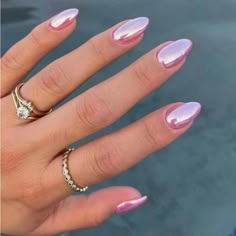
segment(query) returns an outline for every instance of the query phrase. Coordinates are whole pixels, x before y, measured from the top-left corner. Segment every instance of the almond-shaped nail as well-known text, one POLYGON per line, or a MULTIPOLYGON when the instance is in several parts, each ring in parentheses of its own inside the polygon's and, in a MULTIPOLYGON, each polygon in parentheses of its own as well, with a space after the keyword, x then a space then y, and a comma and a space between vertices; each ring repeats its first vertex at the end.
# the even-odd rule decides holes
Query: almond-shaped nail
POLYGON ((146 17, 140 17, 133 19, 129 20, 123 24, 117 29, 113 32, 113 38, 115 41, 124 42, 128 42, 131 40, 135 39, 141 35, 146 29, 149 23, 149 19, 146 17))
POLYGON ((169 111, 167 111, 166 120, 170 128, 177 129, 182 128, 188 125, 194 121, 194 120, 199 114, 201 110, 201 104, 197 102, 188 102, 176 107, 172 108, 171 107, 169 111))
POLYGON ((79 13, 79 10, 75 8, 71 8, 63 11, 55 16, 51 19, 49 24, 53 29, 60 30, 65 28, 72 23, 79 13))
POLYGON ((138 207, 147 201, 147 196, 143 196, 143 197, 136 199, 128 201, 123 202, 118 205, 115 210, 115 213, 121 213, 130 211, 138 207))
POLYGON ((192 46, 192 41, 188 39, 180 39, 169 44, 160 50, 157 55, 157 58, 159 62, 160 63, 166 68, 170 68, 178 64, 183 61, 191 50, 192 46))

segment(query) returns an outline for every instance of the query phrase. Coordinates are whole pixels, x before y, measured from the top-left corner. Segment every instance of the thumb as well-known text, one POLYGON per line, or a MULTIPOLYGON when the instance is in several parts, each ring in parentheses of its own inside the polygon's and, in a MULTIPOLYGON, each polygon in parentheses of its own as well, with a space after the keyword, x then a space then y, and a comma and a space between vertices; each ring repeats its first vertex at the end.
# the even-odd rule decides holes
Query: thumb
POLYGON ((140 193, 135 189, 131 187, 110 187, 95 192, 88 195, 71 196, 60 202, 59 204, 53 212, 43 224, 33 232, 37 235, 48 235, 82 228, 98 226, 100 224, 112 215, 112 214, 125 212, 133 209, 137 207, 143 203, 147 200, 146 196, 142 197, 140 193))

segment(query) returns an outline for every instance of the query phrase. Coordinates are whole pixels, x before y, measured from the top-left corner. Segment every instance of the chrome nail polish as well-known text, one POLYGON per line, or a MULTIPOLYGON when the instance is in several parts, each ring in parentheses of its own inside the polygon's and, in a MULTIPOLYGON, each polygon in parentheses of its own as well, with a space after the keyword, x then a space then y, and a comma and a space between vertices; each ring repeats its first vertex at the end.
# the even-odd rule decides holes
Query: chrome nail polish
POLYGON ((134 209, 138 207, 144 203, 146 202, 147 198, 147 196, 143 196, 143 197, 133 200, 123 202, 118 205, 115 210, 115 213, 120 213, 127 212, 134 209))
POLYGON ((52 28, 58 30, 64 29, 66 27, 71 23, 73 22, 73 21, 79 13, 79 10, 75 8, 71 8, 63 11, 57 15, 52 18, 49 23, 52 28))
POLYGON ((192 47, 192 43, 191 40, 187 39, 180 39, 169 44, 160 50, 158 54, 157 53, 157 58, 159 62, 160 63, 166 68, 170 68, 178 64, 184 60, 190 51, 192 47))
POLYGON ((166 120, 169 126, 170 127, 174 129, 178 129, 188 125, 192 122, 194 121, 194 120, 199 114, 201 110, 201 104, 197 102, 188 102, 174 108, 172 108, 168 111, 167 112, 166 116, 166 120))
POLYGON ((149 23, 149 19, 146 17, 140 17, 133 19, 129 20, 123 24, 117 29, 113 32, 113 39, 117 41, 124 42, 126 42, 136 38, 142 34, 145 30, 147 27, 149 23))

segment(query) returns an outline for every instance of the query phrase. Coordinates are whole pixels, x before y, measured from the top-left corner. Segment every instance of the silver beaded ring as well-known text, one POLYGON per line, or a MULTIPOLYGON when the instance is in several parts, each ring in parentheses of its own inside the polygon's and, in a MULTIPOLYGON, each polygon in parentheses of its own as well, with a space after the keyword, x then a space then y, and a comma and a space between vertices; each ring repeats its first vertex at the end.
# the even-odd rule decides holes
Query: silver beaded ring
POLYGON ((76 184, 72 178, 72 176, 70 174, 68 164, 68 158, 70 154, 74 149, 73 147, 73 149, 69 149, 63 154, 62 165, 62 171, 64 178, 68 185, 73 191, 80 192, 84 192, 86 191, 88 187, 87 186, 85 187, 81 187, 76 184))

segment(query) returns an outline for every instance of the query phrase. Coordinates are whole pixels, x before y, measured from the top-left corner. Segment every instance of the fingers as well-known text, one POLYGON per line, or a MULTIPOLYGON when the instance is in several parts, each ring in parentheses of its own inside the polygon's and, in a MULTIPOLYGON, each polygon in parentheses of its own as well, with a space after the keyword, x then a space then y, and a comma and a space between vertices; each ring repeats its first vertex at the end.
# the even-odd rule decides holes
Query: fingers
MULTIPOLYGON (((199 113, 201 108, 201 104, 194 102, 188 103, 177 103, 169 105, 154 112, 132 124, 117 131, 101 137, 81 146, 72 152, 69 157, 69 167, 70 173, 76 183, 80 186, 89 186, 116 175, 121 172, 126 170, 153 152, 159 150, 167 145, 185 132, 190 126, 199 113)), ((61 166, 62 160, 60 156, 59 158, 54 159, 48 167, 46 174, 47 183, 50 185, 52 189, 62 189, 61 193, 54 193, 57 194, 68 194, 70 190, 63 177, 61 171, 61 166)))
POLYGON ((70 53, 60 58, 52 63, 36 75, 22 87, 22 95, 27 99, 32 101, 39 110, 47 110, 56 104, 95 73, 110 62, 123 54, 136 45, 140 41, 149 22, 148 18, 142 17, 123 22, 97 35, 77 49, 70 53))
POLYGON ((28 35, 8 50, 5 54, 1 59, 1 97, 9 93, 18 82, 20 80, 33 68, 37 62, 51 50, 61 43, 62 41, 70 35, 75 27, 76 21, 75 19, 78 13, 78 9, 69 9, 46 21, 34 28, 29 35, 28 35))
POLYGON ((37 122, 38 136, 42 142, 49 143, 53 138, 54 144, 50 151, 56 151, 52 149, 54 148, 58 150, 69 145, 75 141, 95 132, 104 127, 112 123, 126 112, 141 99, 149 93, 158 87, 182 66, 186 56, 191 47, 191 41, 187 40, 181 40, 171 43, 167 43, 162 45, 143 56, 131 65, 113 77, 90 89, 46 117, 37 122), (52 134, 46 137, 42 130, 49 129, 52 134), (165 67, 169 64, 172 63, 172 67, 165 67), (172 49, 175 45, 176 49, 172 49), (177 64, 173 64, 174 60, 177 64), (168 55, 168 49, 170 50, 168 55))
POLYGON ((136 190, 130 187, 108 187, 110 188, 103 189, 93 193, 87 196, 83 195, 79 196, 73 196, 69 197, 62 201, 56 209, 41 226, 34 231, 31 235, 50 235, 66 231, 84 228, 97 226, 111 216, 115 211, 120 212, 129 210, 138 206, 145 202, 147 198, 146 196, 141 198, 141 194, 136 190))

